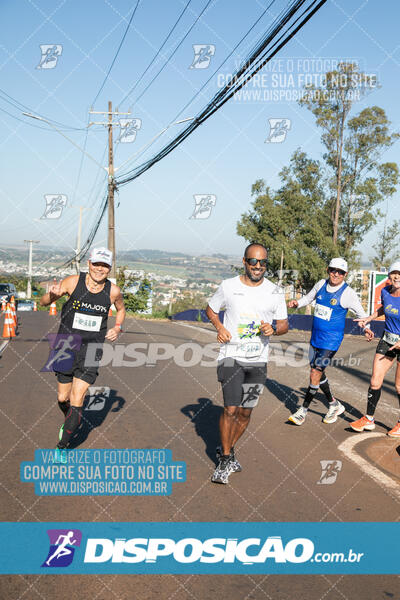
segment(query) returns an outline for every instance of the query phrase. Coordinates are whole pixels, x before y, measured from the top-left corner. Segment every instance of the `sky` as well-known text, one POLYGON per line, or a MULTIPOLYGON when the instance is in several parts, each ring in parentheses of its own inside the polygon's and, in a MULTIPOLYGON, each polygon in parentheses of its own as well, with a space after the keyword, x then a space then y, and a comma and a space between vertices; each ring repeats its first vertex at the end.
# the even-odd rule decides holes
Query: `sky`
MULTIPOLYGON (((105 85, 101 87, 138 0, 2 1, 0 11, 3 32, 0 48, 0 118, 2 157, 0 191, 3 209, 0 219, 0 244, 21 244, 28 238, 47 246, 75 249, 80 206, 84 206, 81 238, 84 242, 96 218, 106 187, 107 129, 102 125, 86 126, 90 122, 104 122, 106 116, 88 111, 107 111, 109 99, 120 113, 131 111, 131 115, 114 115, 115 169, 136 154, 127 164, 132 168, 153 155, 185 126, 175 121, 192 118, 203 108, 264 34, 288 0, 210 0, 192 0, 159 55, 139 82, 140 78, 185 7, 188 0, 141 0, 105 85), (59 218, 43 218, 47 199, 60 197, 59 218), (23 110, 61 123, 57 126, 75 145, 45 123, 21 115, 23 110), (119 142, 122 131, 118 121, 129 118, 136 119, 137 131, 119 142), (198 64, 195 52, 198 45, 210 46, 208 58, 198 64), (46 46, 55 46, 57 55, 51 63, 42 62, 46 46), (227 60, 228 56, 269 5, 270 8, 227 60), (194 102, 183 108, 210 78, 194 102), (76 146, 84 147, 91 157, 84 156, 76 146), (163 69, 143 95, 144 90, 164 65, 163 69), (175 50, 194 23, 190 33, 175 50)), ((384 12, 379 3, 362 0, 329 0, 305 26, 252 81, 174 151, 139 178, 120 189, 116 195, 116 250, 156 249, 197 254, 223 253, 239 256, 247 243, 236 233, 236 225, 242 214, 252 208, 251 185, 258 179, 264 179, 273 190, 280 186, 279 173, 299 146, 313 158, 321 159, 323 150, 312 114, 295 101, 306 76, 318 77, 343 59, 357 62, 363 71, 377 76, 380 84, 352 108, 355 115, 366 106, 378 105, 385 109, 395 131, 400 131, 398 108, 400 57, 398 38, 399 2, 387 0, 384 12), (282 141, 269 141, 271 123, 284 120, 287 132, 282 141), (196 213, 194 204, 209 195, 209 211, 196 213)), ((378 223, 360 245, 363 261, 368 261, 383 224, 378 223)), ((382 154, 382 160, 400 163, 400 141, 382 154)), ((400 216, 398 192, 388 201, 389 220, 400 216)), ((95 245, 106 245, 106 219, 97 233, 95 245)))

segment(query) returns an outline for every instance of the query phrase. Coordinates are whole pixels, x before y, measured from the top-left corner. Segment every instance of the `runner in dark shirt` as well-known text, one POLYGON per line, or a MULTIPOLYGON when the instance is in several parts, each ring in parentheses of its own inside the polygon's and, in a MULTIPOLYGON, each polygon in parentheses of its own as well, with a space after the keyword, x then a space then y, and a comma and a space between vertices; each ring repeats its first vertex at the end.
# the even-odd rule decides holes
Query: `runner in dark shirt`
MULTIPOLYGON (((62 308, 60 328, 58 332, 61 352, 54 358, 53 366, 58 382, 58 404, 65 416, 65 420, 57 447, 60 451, 66 449, 72 436, 80 424, 83 400, 88 389, 95 382, 102 353, 101 345, 106 339, 112 342, 116 340, 120 332, 125 316, 125 309, 120 288, 107 279, 112 265, 112 254, 107 248, 96 248, 92 250, 88 263, 89 272, 67 277, 59 283, 55 283, 39 302, 45 307, 65 295, 70 296, 62 308), (107 321, 109 310, 113 303, 117 310, 115 326, 107 331, 107 321)), ((65 463, 66 457, 58 453, 60 460, 65 463)))

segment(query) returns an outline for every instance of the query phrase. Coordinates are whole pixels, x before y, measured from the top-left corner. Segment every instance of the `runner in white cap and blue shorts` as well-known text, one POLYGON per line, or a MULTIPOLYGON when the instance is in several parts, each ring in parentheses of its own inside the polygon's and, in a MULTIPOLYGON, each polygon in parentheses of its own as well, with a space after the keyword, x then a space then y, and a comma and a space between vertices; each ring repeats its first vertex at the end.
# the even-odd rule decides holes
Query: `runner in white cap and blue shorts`
MULTIPOLYGON (((391 367, 396 357, 397 363, 395 385, 400 407, 400 259, 394 262, 389 268, 388 278, 390 283, 381 291, 381 306, 371 315, 363 319, 358 320, 360 325, 364 326, 380 316, 385 316, 385 329, 376 349, 368 394, 366 415, 350 424, 353 430, 359 432, 366 430, 369 431, 375 428, 374 414, 381 394, 381 389, 385 375, 391 367)), ((399 419, 395 426, 386 434, 391 437, 400 438, 400 412, 399 419)))
MULTIPOLYGON (((329 409, 323 420, 324 423, 330 424, 337 421, 337 417, 345 411, 345 407, 336 399, 332 395, 327 377, 324 369, 329 365, 340 346, 344 336, 345 321, 348 310, 352 310, 359 318, 365 317, 366 314, 355 291, 344 281, 349 267, 345 259, 338 257, 331 260, 327 269, 329 278, 318 281, 307 295, 299 300, 290 300, 288 304, 289 308, 301 308, 316 300, 310 344, 310 383, 305 396, 303 404, 295 413, 289 416, 289 421, 297 425, 302 425, 305 420, 308 408, 320 387, 329 403, 329 409)), ((373 338, 373 333, 369 328, 365 328, 365 334, 368 340, 373 338)))

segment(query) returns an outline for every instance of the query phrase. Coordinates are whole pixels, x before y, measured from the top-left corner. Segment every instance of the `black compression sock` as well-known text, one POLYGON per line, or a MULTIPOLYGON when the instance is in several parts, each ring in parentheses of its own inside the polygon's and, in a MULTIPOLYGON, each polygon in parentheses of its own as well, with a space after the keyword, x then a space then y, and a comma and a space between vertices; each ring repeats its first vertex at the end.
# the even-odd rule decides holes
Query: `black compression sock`
POLYGON ((320 382, 319 386, 322 391, 327 399, 329 403, 333 402, 334 400, 331 393, 329 383, 327 378, 326 376, 324 380, 320 382))
POLYGON ((60 409, 66 417, 70 407, 70 401, 68 400, 64 402, 62 402, 58 401, 58 405, 60 409))
POLYGON ((367 410, 366 414, 372 416, 374 415, 376 408, 378 402, 381 394, 381 388, 377 389, 372 389, 369 386, 368 393, 367 410))
POLYGON ((69 410, 66 416, 64 424, 62 437, 58 446, 60 448, 66 448, 73 434, 79 426, 81 418, 82 407, 70 406, 69 410))
POLYGON ((318 390, 318 385, 316 386, 312 384, 310 384, 307 390, 303 404, 303 408, 308 408, 311 402, 318 390))

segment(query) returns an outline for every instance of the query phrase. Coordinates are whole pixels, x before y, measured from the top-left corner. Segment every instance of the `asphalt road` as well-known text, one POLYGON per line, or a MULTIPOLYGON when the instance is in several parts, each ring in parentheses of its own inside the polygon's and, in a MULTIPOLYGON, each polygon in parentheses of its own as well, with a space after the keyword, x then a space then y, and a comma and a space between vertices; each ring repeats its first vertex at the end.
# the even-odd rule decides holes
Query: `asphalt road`
MULTIPOLYGON (((210 479, 214 466, 214 450, 218 440, 217 424, 222 404, 222 398, 214 366, 189 363, 190 352, 183 354, 182 344, 198 344, 200 349, 215 341, 215 335, 203 326, 129 319, 113 355, 114 363, 102 367, 96 385, 111 387, 110 398, 101 411, 85 411, 85 425, 79 441, 81 448, 170 448, 174 459, 187 463, 187 482, 174 484, 172 496, 163 497, 41 497, 35 495, 33 484, 19 482, 20 461, 33 460, 35 448, 54 448, 63 418, 56 401, 56 382, 54 374, 40 372, 48 357, 49 345, 45 335, 57 331, 58 319, 43 312, 20 314, 19 336, 4 349, 0 359, 1 405, 0 410, 0 508, 2 521, 279 521, 399 521, 399 442, 382 435, 370 438, 351 449, 338 447, 359 435, 351 432, 348 423, 365 412, 367 390, 375 343, 368 344, 362 337, 346 336, 337 357, 342 360, 328 372, 333 393, 346 407, 346 411, 333 426, 322 424, 325 411, 320 394, 310 408, 305 424, 299 428, 287 421, 308 384, 306 345, 308 334, 295 331, 274 340, 268 371, 267 387, 253 415, 249 428, 239 443, 237 453, 243 467, 243 473, 231 475, 229 486, 211 484, 210 479), (321 461, 342 461, 335 483, 321 485, 321 461), (139 342, 154 345, 141 347, 148 363, 141 366, 127 366, 133 360, 125 353, 126 345, 139 342), (158 351, 173 351, 175 359, 154 360, 155 344, 168 344, 158 351)), ((335 600, 400 598, 398 576, 340 576, 154 575, 128 576, 20 575, 0 577, 0 597, 7 599, 77 600, 86 597, 92 599, 146 600, 154 598, 204 600, 214 596, 235 600, 254 599, 280 599, 335 600)), ((376 432, 383 434, 396 423, 398 410, 393 370, 386 379, 378 411, 376 432)))

